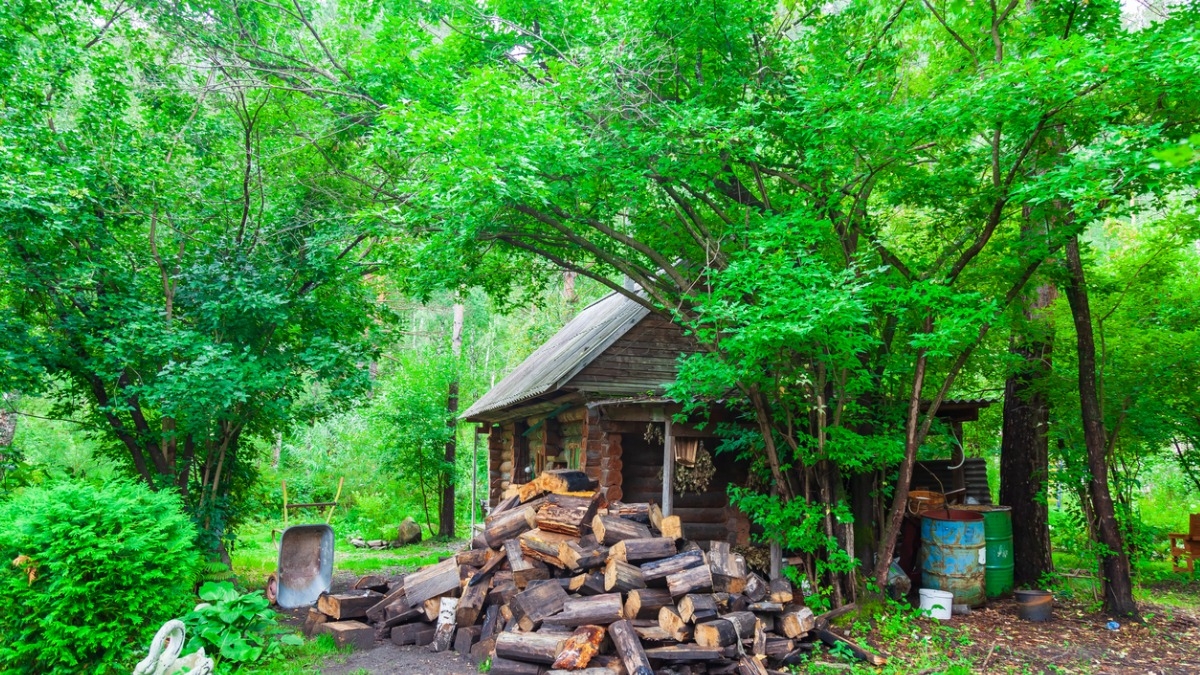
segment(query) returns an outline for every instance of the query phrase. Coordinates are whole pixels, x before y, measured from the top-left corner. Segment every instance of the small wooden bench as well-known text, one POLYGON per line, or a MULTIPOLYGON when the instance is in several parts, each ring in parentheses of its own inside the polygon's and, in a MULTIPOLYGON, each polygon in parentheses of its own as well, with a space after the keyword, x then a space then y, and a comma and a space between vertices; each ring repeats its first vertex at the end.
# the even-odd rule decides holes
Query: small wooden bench
POLYGON ((1193 572, 1196 559, 1200 557, 1200 514, 1190 514, 1189 533, 1172 533, 1168 535, 1170 544, 1169 554, 1171 558, 1174 572, 1182 571, 1193 572))

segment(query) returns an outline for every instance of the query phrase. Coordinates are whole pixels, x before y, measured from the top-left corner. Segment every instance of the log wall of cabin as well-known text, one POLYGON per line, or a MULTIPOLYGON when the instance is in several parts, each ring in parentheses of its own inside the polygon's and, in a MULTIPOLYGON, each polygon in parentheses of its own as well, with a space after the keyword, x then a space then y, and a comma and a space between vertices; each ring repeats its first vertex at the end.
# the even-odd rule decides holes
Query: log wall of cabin
POLYGON ((511 484, 514 466, 515 424, 509 423, 491 426, 488 436, 489 498, 489 504, 493 506, 499 502, 505 489, 511 484))
POLYGON ((583 468, 589 479, 597 482, 599 490, 603 491, 609 501, 623 500, 622 481, 622 446, 620 434, 611 432, 609 428, 610 422, 600 414, 598 409, 587 410, 584 426, 585 442, 583 448, 583 454, 585 461, 583 468))
MULTIPOLYGON (((750 528, 748 518, 729 503, 726 489, 730 483, 745 482, 746 470, 735 462, 731 455, 712 455, 716 472, 705 493, 675 493, 673 514, 680 516, 685 537, 692 540, 726 540, 736 544, 748 544, 750 528)), ((661 502, 662 488, 663 446, 659 443, 648 443, 644 437, 644 432, 628 431, 617 435, 622 439, 623 481, 623 502, 661 502)), ((711 453, 718 440, 710 438, 704 443, 711 453)), ((627 429, 630 423, 611 423, 627 429)), ((639 423, 643 430, 647 423, 639 423)))

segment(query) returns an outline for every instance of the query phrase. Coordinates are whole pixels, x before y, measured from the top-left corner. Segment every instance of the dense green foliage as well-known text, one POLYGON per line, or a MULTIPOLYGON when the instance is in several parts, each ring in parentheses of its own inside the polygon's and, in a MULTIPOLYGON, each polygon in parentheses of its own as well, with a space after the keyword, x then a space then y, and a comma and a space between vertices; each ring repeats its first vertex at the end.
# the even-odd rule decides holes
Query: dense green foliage
POLYGON ((0 506, 0 558, 6 562, 0 570, 0 601, 6 609, 0 615, 0 672, 74 673, 108 673, 128 667, 132 653, 143 648, 162 623, 183 613, 193 602, 192 590, 201 560, 194 546, 196 533, 177 496, 128 481, 113 481, 102 487, 72 483, 29 489, 0 506))
POLYGON ((275 612, 270 609, 270 603, 262 592, 241 594, 229 582, 211 583, 202 585, 198 595, 203 602, 183 618, 190 635, 185 651, 189 653, 201 648, 218 664, 225 662, 237 665, 253 663, 279 657, 282 644, 299 645, 303 640, 291 634, 276 638, 279 631, 275 612))

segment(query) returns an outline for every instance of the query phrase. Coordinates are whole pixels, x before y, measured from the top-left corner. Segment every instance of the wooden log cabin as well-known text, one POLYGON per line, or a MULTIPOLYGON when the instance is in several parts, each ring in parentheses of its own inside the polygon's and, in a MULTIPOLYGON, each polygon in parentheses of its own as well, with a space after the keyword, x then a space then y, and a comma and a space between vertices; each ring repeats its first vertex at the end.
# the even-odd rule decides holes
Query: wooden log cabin
POLYGON ((696 352, 697 346, 682 329, 615 292, 588 306, 464 413, 462 418, 479 423, 488 436, 489 502, 494 506, 509 485, 526 483, 543 470, 558 468, 581 469, 598 484, 610 501, 656 502, 666 515, 679 515, 686 538, 694 540, 725 540, 735 544, 747 544, 751 528, 747 517, 729 504, 726 486, 745 481, 748 473, 730 455, 713 453, 719 441, 711 431, 672 421, 680 406, 665 396, 666 386, 675 379, 679 355, 696 352), (703 492, 680 492, 672 489, 671 474, 677 458, 686 463, 700 446, 711 456, 716 472, 703 492))

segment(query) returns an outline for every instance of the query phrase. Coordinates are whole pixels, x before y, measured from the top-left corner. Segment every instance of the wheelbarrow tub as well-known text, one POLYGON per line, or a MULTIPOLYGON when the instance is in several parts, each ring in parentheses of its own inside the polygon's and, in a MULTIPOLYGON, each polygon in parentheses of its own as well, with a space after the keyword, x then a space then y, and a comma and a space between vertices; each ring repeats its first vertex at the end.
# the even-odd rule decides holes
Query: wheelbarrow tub
POLYGON ((333 574, 334 536, 332 528, 325 524, 294 525, 284 530, 281 536, 278 557, 278 587, 276 601, 281 608, 290 609, 313 605, 321 594, 330 590, 333 574))

